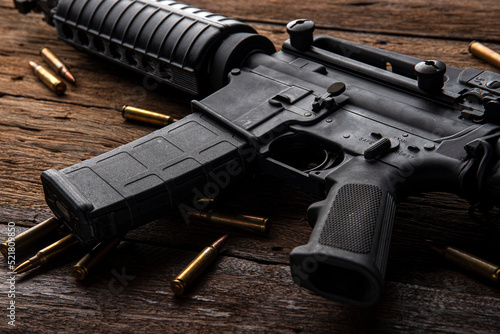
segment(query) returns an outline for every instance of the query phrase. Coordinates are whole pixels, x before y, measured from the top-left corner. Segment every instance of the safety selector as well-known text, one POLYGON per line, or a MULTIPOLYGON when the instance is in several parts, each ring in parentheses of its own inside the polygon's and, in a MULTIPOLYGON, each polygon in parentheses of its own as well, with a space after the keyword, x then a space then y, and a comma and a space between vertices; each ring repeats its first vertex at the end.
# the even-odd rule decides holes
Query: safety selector
POLYGON ((364 155, 363 153, 365 159, 373 159, 379 156, 395 150, 400 147, 399 146, 399 141, 390 139, 391 138, 386 138, 382 138, 376 142, 364 151, 364 155))

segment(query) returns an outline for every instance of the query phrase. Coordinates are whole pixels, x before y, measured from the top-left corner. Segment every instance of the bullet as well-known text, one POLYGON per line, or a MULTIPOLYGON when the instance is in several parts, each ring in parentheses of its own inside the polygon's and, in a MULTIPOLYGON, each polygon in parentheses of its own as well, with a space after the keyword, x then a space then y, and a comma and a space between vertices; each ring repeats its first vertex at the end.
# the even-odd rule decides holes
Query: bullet
POLYGON ((235 215, 219 213, 212 210, 206 211, 201 211, 189 210, 187 214, 189 218, 194 218, 210 224, 214 226, 227 227, 237 230, 262 234, 267 234, 269 231, 269 218, 245 215, 235 215))
POLYGON ((171 116, 158 113, 138 108, 125 105, 121 109, 122 114, 123 118, 128 120, 137 121, 150 124, 150 125, 161 126, 165 126, 177 121, 177 119, 171 117, 171 116))
POLYGON ((70 72, 67 66, 56 56, 54 54, 49 48, 45 47, 40 50, 40 55, 44 60, 55 72, 59 74, 63 77, 70 82, 74 84, 76 83, 76 79, 74 77, 70 72))
POLYGON ((500 54, 496 52, 482 44, 476 41, 472 41, 469 45, 469 52, 477 57, 482 59, 498 68, 500 68, 500 54))
POLYGON ((224 245, 226 239, 229 235, 224 235, 210 246, 206 247, 173 281, 171 281, 170 286, 173 291, 176 295, 181 295, 206 268, 210 264, 216 259, 218 254, 224 245))
POLYGON ((196 204, 204 207, 207 206, 211 206, 215 204, 216 203, 216 199, 214 198, 201 198, 196 201, 196 204))
POLYGON ((72 247, 78 244, 78 240, 71 234, 41 250, 34 256, 17 267, 13 272, 18 274, 43 265, 50 262, 61 255, 67 250, 72 247))
POLYGON ((434 242, 427 241, 428 246, 440 254, 446 259, 451 262, 465 269, 474 273, 495 283, 498 283, 498 280, 500 272, 500 266, 494 264, 484 260, 478 257, 468 253, 456 248, 447 246, 440 246, 433 243, 434 242))
MULTIPOLYGON (((61 224, 57 218, 53 217, 42 222, 18 235, 14 239, 14 241, 16 252, 21 251, 25 248, 37 242, 50 234, 61 225, 61 224)), ((4 242, 3 244, 0 244, 0 250, 4 257, 7 257, 7 253, 8 243, 4 242)))
POLYGON ((75 278, 79 280, 84 280, 88 275, 91 270, 99 263, 118 245, 120 241, 120 237, 116 237, 112 239, 101 243, 96 246, 88 253, 73 267, 72 272, 75 278))
POLYGON ((59 95, 64 95, 66 89, 66 85, 52 74, 44 67, 30 60, 29 64, 32 68, 35 75, 49 88, 54 92, 59 95))

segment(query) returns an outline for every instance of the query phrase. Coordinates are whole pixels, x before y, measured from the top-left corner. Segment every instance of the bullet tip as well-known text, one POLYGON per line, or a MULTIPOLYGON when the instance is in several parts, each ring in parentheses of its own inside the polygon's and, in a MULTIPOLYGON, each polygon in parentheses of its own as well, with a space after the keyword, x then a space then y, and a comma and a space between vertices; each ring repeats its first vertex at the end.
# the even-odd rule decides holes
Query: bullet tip
POLYGON ((212 245, 212 246, 218 253, 221 250, 225 243, 227 238, 228 238, 228 235, 226 234, 220 238, 215 242, 212 245))
POLYGON ((19 274, 27 271, 33 268, 33 262, 29 260, 26 261, 13 270, 13 273, 19 274))
POLYGON ((68 71, 67 70, 64 74, 65 79, 66 79, 73 84, 76 84, 76 80, 72 74, 68 71))
POLYGON ((7 253, 8 246, 8 242, 5 242, 0 244, 0 251, 4 257, 7 257, 8 251, 7 253))
POLYGON ((29 63, 30 67, 34 68, 35 67, 39 65, 37 63, 33 61, 29 61, 29 63))
POLYGON ((425 239, 425 243, 429 248, 442 255, 444 254, 445 249, 444 247, 439 245, 435 242, 431 240, 427 239, 426 241, 425 239))

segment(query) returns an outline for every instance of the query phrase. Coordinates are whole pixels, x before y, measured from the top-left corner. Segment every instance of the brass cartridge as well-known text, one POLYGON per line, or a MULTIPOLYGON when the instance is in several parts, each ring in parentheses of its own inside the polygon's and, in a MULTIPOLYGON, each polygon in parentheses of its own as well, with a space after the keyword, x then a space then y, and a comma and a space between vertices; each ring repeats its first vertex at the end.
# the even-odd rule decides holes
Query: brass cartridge
POLYGON ((187 214, 189 218, 195 218, 214 226, 227 227, 237 230, 262 234, 267 234, 269 231, 269 218, 245 215, 235 215, 216 212, 212 210, 206 211, 202 211, 188 210, 187 214))
POLYGON ((207 267, 209 265, 216 259, 218 254, 224 245, 226 238, 227 240, 228 235, 225 235, 219 239, 211 245, 207 247, 172 281, 171 280, 170 286, 173 292, 177 295, 183 294, 186 289, 191 285, 196 278, 202 274, 207 267))
POLYGON ((478 257, 456 248, 447 246, 439 246, 431 242, 427 241, 428 246, 440 254, 447 260, 457 265, 490 281, 495 283, 499 283, 500 266, 494 264, 478 257))
POLYGON ((64 95, 67 87, 62 81, 57 78, 52 74, 44 67, 32 61, 28 62, 32 68, 35 75, 50 89, 54 92, 59 95, 64 95))
POLYGON ((205 197, 197 200, 196 203, 197 205, 205 207, 206 206, 213 206, 216 202, 216 198, 205 197))
MULTIPOLYGON (((40 223, 18 235, 14 239, 15 246, 16 252, 21 251, 25 248, 37 242, 50 234, 61 225, 58 219, 54 217, 52 217, 40 223)), ((5 257, 8 255, 6 251, 9 243, 5 242, 0 245, 0 251, 5 257)))
POLYGON ((88 275, 91 270, 98 264, 118 245, 120 241, 120 237, 117 237, 101 243, 96 246, 88 253, 73 267, 72 272, 75 278, 79 280, 84 280, 88 275))
POLYGON ((496 52, 482 44, 476 41, 472 41, 469 45, 469 52, 477 57, 482 59, 498 68, 500 68, 500 54, 496 52))
POLYGON ((160 126, 165 126, 177 121, 177 119, 171 117, 171 116, 158 113, 138 108, 125 105, 121 109, 122 115, 124 119, 146 123, 151 125, 160 126))
POLYGON ((49 48, 45 47, 40 50, 40 55, 45 61, 55 72, 59 74, 63 77, 70 82, 74 84, 77 82, 74 77, 71 73, 66 65, 56 56, 54 54, 49 48))
POLYGON ((71 234, 70 234, 65 237, 41 250, 34 256, 17 267, 13 272, 16 273, 22 273, 29 270, 46 264, 50 262, 61 255, 67 250, 79 243, 77 239, 71 234))

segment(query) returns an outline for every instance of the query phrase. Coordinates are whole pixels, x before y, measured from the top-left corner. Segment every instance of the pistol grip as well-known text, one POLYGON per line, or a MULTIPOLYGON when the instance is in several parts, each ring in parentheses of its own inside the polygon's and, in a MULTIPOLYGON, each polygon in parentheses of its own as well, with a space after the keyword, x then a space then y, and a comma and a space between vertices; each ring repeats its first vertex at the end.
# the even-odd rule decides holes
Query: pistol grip
POLYGON ((339 179, 348 181, 335 184, 330 190, 326 199, 310 208, 310 219, 317 221, 308 244, 295 248, 290 256, 292 275, 296 283, 330 299, 354 305, 367 307, 376 304, 381 297, 396 207, 395 186, 394 178, 389 175, 382 176, 375 171, 362 167, 354 171, 349 171, 339 179))

